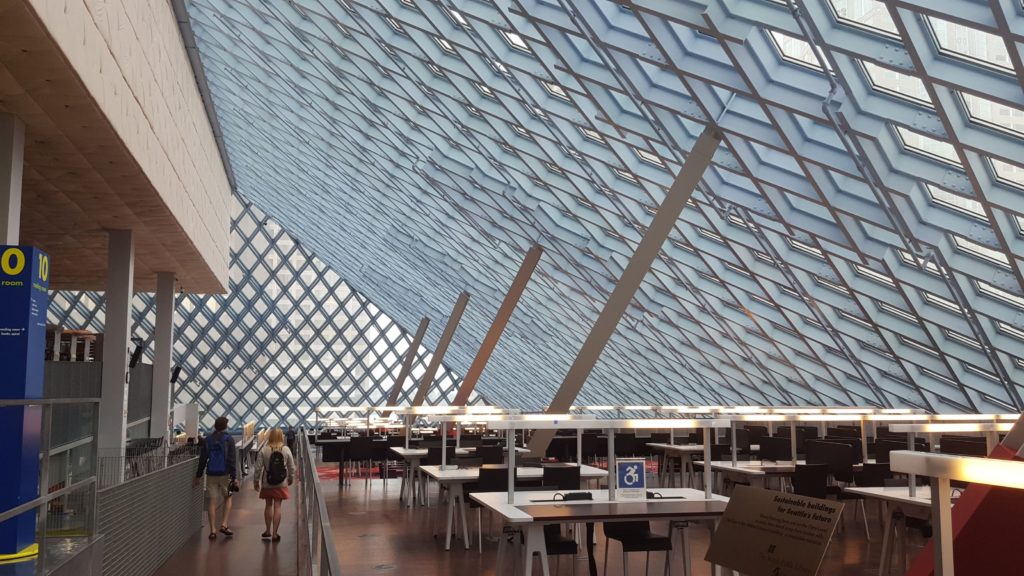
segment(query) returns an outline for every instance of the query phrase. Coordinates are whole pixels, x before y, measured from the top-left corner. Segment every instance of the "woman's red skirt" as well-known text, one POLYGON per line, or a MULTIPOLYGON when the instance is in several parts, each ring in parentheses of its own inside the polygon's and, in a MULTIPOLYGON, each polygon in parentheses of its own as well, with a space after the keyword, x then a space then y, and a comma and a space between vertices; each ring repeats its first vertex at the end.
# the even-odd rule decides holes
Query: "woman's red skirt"
POLYGON ((259 499, 270 500, 285 500, 289 499, 289 492, 288 487, 284 486, 283 487, 271 488, 261 488, 259 495, 259 499))

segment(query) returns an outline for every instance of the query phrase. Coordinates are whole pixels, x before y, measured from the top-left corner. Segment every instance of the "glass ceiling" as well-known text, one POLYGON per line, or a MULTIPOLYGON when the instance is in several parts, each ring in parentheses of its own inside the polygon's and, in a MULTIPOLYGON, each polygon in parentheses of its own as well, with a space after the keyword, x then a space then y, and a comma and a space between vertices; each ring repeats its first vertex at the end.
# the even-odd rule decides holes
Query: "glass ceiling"
POLYGON ((1018 2, 821 0, 792 3, 764 0, 611 1, 607 0, 378 0, 189 0, 189 12, 239 193, 269 213, 408 328, 425 315, 433 319, 426 343, 433 347, 458 292, 466 288, 473 296, 446 361, 464 373, 527 248, 536 241, 545 247, 544 258, 479 386, 489 401, 510 406, 546 406, 704 124, 718 123, 726 138, 581 396, 580 403, 756 403, 909 406, 938 411, 1020 410, 1024 367, 1024 215, 1024 92, 1021 87, 1024 11, 1018 2))

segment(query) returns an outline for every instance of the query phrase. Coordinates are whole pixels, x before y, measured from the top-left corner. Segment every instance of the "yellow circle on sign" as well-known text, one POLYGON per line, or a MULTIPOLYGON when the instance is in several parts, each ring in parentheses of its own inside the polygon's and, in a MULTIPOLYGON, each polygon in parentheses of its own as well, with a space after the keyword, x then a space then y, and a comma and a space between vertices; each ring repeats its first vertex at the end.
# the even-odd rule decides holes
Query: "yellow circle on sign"
POLYGON ((7 275, 15 276, 21 273, 25 266, 25 256, 22 250, 15 248, 8 248, 0 258, 0 268, 7 275), (14 264, 11 263, 13 259, 14 264))

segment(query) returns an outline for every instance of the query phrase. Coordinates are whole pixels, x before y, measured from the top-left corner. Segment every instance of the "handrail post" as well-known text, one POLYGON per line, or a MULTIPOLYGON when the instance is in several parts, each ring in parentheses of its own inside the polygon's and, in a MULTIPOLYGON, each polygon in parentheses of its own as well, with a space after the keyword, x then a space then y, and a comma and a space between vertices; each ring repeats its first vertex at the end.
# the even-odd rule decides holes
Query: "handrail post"
MULTIPOLYGON (((51 434, 52 426, 52 404, 46 404, 40 407, 42 411, 40 444, 41 448, 41 455, 39 469, 39 494, 44 497, 49 493, 49 470, 51 434)), ((40 576, 45 573, 47 513, 49 501, 44 499, 37 507, 37 524, 38 552, 36 562, 36 573, 40 576)))

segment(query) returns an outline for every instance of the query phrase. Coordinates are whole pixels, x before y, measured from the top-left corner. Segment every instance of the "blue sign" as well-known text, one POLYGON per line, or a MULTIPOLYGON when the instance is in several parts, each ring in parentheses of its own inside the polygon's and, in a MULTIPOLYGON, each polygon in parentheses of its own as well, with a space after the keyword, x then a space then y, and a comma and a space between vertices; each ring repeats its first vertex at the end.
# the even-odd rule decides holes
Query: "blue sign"
POLYGON ((646 490, 646 480, 645 461, 642 459, 621 459, 616 461, 617 477, 617 486, 620 490, 625 489, 631 489, 646 490))
MULTIPOLYGON (((49 282, 49 256, 33 247, 21 246, 0 246, 0 366, 4 367, 0 380, 0 399, 36 399, 42 397, 49 282)), ((0 408, 0 438, 4 439, 0 458, 16 470, 12 473, 0 474, 0 510, 11 508, 39 497, 39 470, 41 406, 27 407, 0 408)), ((0 555, 19 553, 35 543, 35 512, 30 512, 0 523, 0 555)))

